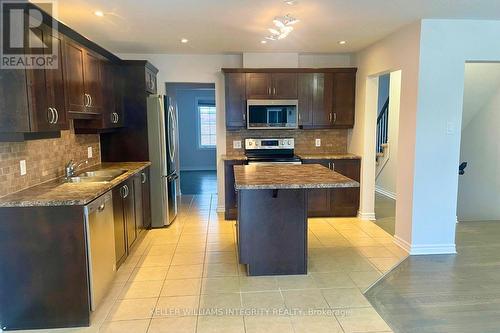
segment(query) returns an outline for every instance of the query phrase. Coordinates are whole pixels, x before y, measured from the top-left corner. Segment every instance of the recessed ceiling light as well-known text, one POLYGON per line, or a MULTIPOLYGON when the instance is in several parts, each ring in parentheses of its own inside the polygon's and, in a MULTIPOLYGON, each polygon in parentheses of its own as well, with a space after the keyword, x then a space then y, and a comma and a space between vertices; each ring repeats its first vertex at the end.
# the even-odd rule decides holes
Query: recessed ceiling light
POLYGON ((96 10, 94 13, 95 15, 99 17, 103 17, 104 15, 104 13, 100 10, 96 10))
POLYGON ((265 44, 268 42, 265 40, 261 40, 261 44, 265 44))
POLYGON ((298 1, 296 0, 284 0, 284 3, 288 5, 294 5, 298 3, 298 1))
POLYGON ((185 38, 183 38, 180 40, 182 44, 183 42, 184 44, 189 42, 189 40, 185 38))
POLYGON ((339 40, 338 44, 343 45, 345 45, 347 42, 344 40, 340 41, 339 40))

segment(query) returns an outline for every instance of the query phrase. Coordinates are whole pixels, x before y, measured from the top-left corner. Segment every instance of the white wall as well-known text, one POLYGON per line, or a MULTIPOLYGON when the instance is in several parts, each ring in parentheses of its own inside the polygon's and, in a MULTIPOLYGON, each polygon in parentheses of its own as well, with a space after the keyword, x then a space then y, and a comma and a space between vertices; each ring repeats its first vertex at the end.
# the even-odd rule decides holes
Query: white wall
POLYGON ((400 30, 357 54, 356 64, 358 68, 356 95, 356 111, 355 126, 351 133, 348 151, 362 156, 360 216, 361 218, 374 219, 375 169, 376 171, 375 159, 378 76, 385 73, 401 70, 401 80, 399 152, 397 159, 398 169, 397 181, 398 195, 398 203, 396 209, 396 236, 411 244, 412 203, 413 199, 413 175, 415 132, 415 122, 417 105, 420 33, 420 21, 400 30))
POLYGON ((388 156, 388 159, 382 170, 377 177, 376 182, 376 190, 392 198, 396 199, 397 195, 397 162, 399 139, 398 141, 399 131, 400 96, 401 92, 401 71, 396 71, 391 73, 390 72, 389 99, 389 113, 388 136, 388 141, 389 147, 387 152, 388 156))
MULTIPOLYGON (((500 220, 500 172, 500 132, 498 128, 500 121, 500 86, 496 86, 496 91, 481 109, 469 122, 467 126, 462 130, 460 160, 469 162, 465 174, 459 177, 459 188, 457 213, 459 221, 473 221, 500 220)), ((500 73, 500 64, 494 64, 496 71, 500 73)), ((464 114, 469 110, 464 109, 464 114)), ((484 65, 490 67, 491 70, 491 65, 484 65)))

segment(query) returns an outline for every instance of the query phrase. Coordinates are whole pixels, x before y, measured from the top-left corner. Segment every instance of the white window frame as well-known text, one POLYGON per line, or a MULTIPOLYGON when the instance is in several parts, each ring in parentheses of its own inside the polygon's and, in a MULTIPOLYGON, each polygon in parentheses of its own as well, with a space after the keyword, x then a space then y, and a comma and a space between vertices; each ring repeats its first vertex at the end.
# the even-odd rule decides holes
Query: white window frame
MULTIPOLYGON (((201 118, 201 108, 204 107, 211 107, 214 109, 215 113, 215 118, 216 116, 216 111, 217 113, 215 102, 213 105, 206 103, 204 103, 202 99, 196 99, 197 117, 197 134, 198 148, 201 149, 216 149, 216 143, 208 145, 204 145, 202 144, 202 140, 201 125, 202 127, 201 118)), ((217 135, 216 122, 215 124, 215 131, 213 135, 216 141, 217 135)), ((213 136, 210 132, 209 136, 213 136)))

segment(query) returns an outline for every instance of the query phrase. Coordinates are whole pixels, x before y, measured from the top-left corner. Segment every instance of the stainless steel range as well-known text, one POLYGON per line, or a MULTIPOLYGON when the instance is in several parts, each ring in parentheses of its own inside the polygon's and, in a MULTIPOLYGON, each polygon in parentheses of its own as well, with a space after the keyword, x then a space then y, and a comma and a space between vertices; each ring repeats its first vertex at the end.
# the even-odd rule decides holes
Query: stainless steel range
POLYGON ((249 165, 261 164, 300 164, 302 163, 300 158, 294 155, 294 138, 261 138, 259 139, 245 139, 245 155, 247 156, 249 165))

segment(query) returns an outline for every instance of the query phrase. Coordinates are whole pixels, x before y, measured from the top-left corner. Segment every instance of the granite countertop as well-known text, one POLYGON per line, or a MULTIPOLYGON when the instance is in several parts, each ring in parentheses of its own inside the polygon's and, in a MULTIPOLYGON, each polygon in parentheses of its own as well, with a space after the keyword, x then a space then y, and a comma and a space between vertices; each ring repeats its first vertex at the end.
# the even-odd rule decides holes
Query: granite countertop
POLYGON ((313 153, 309 154, 305 153, 298 153, 297 156, 302 159, 304 160, 319 159, 361 159, 361 157, 357 155, 353 154, 346 153, 346 154, 323 153, 313 153))
POLYGON ((238 165, 234 166, 235 180, 235 188, 240 190, 245 189, 298 189, 321 188, 340 188, 359 187, 359 183, 338 173, 318 164, 304 164, 300 165, 238 165))
POLYGON ((128 171, 109 182, 103 183, 65 183, 63 177, 43 183, 9 195, 0 198, 0 207, 20 207, 43 206, 59 206, 86 205, 98 197, 107 192, 125 180, 138 173, 149 166, 151 162, 115 162, 111 163, 103 163, 92 167, 77 171, 76 174, 86 171, 102 170, 109 169, 120 169, 128 171))
POLYGON ((225 154, 221 156, 222 160, 230 160, 228 161, 235 160, 233 161, 240 160, 247 160, 248 158, 244 155, 227 155, 225 154))

